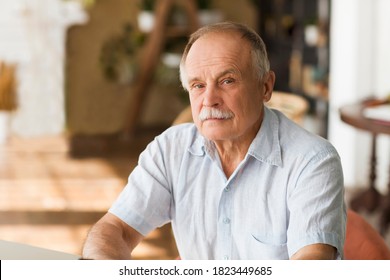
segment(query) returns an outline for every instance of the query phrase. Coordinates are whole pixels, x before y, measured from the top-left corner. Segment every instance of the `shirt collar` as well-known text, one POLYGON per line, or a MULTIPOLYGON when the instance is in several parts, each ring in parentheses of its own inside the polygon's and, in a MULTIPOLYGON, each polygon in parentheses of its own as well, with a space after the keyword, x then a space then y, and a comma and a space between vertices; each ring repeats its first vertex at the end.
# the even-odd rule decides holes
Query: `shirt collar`
MULTIPOLYGON (((273 111, 264 106, 264 116, 261 127, 255 138, 250 146, 247 154, 252 156, 258 160, 269 164, 278 166, 282 166, 281 151, 279 140, 279 121, 277 117, 273 111)), ((189 150, 190 153, 197 156, 205 156, 206 151, 213 150, 214 145, 208 140, 204 138, 201 134, 197 133, 197 135, 194 142, 190 145, 189 150)))
POLYGON ((255 138, 249 148, 248 154, 254 157, 258 160, 269 164, 278 166, 282 166, 281 149, 279 139, 279 120, 275 113, 264 105, 264 116, 261 127, 255 138))
POLYGON ((195 139, 195 140, 190 146, 188 149, 190 153, 196 156, 204 156, 205 154, 206 139, 197 131, 195 139))

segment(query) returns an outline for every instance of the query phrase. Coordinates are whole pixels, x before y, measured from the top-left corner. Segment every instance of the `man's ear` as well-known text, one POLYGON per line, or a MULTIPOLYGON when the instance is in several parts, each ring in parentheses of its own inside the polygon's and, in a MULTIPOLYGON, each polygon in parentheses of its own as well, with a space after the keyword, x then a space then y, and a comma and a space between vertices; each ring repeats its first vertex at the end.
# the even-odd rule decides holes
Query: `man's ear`
POLYGON ((269 72, 265 74, 263 79, 262 80, 263 85, 264 89, 264 93, 263 98, 264 102, 268 102, 271 98, 275 81, 275 74, 273 71, 269 71, 269 72))

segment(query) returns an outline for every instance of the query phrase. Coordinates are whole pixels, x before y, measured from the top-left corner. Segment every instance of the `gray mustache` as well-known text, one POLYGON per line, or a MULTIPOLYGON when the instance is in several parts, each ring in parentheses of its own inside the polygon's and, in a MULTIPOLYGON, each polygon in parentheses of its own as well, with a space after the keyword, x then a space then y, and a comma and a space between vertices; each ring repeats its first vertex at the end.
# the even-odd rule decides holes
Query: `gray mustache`
POLYGON ((219 109, 213 108, 202 108, 202 109, 198 117, 200 121, 204 121, 208 119, 229 119, 233 117, 233 113, 229 111, 223 111, 219 109))

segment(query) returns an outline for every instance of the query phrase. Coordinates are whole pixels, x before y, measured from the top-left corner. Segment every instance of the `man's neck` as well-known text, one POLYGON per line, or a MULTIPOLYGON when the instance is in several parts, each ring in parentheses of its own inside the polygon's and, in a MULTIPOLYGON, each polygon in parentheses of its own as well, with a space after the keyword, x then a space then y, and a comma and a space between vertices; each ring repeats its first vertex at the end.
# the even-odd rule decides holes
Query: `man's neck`
POLYGON ((241 138, 232 140, 218 141, 214 141, 215 146, 217 150, 221 163, 224 172, 227 178, 231 176, 238 166, 244 159, 246 155, 253 140, 256 136, 258 129, 257 131, 249 135, 249 137, 241 138))
POLYGON ((227 178, 229 178, 233 173, 245 157, 250 146, 244 147, 241 144, 239 147, 233 146, 229 149, 218 147, 218 145, 216 145, 217 149, 220 159, 223 170, 227 178))

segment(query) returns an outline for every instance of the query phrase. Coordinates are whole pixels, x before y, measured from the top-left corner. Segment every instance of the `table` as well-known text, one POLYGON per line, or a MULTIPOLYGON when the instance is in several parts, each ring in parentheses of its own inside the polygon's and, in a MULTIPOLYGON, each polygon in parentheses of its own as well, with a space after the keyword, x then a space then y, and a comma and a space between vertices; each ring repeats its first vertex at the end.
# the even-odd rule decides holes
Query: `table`
POLYGON ((380 223, 380 233, 384 235, 390 222, 390 169, 389 172, 389 177, 388 192, 386 196, 384 196, 378 192, 375 186, 375 181, 377 176, 376 172, 377 156, 376 158, 377 134, 385 134, 390 135, 390 122, 365 117, 363 113, 365 108, 384 104, 390 102, 387 100, 367 100, 365 101, 341 107, 339 111, 341 120, 346 123, 356 128, 370 132, 372 134, 371 151, 371 158, 369 180, 369 188, 354 198, 352 200, 350 206, 353 210, 358 211, 362 209, 367 209, 370 213, 379 208, 381 212, 380 223))
POLYGON ((3 260, 79 260, 80 256, 48 249, 32 246, 30 245, 13 242, 8 241, 0 240, 0 259, 3 260))

